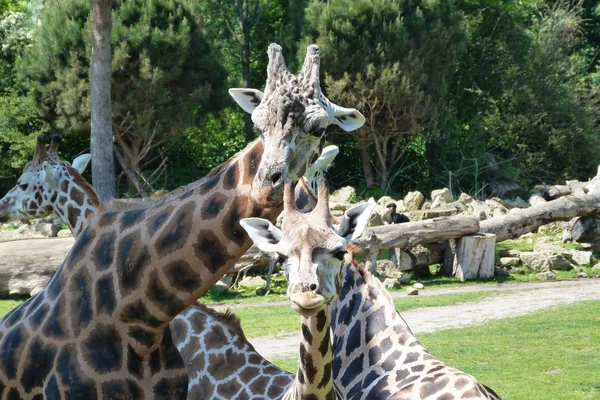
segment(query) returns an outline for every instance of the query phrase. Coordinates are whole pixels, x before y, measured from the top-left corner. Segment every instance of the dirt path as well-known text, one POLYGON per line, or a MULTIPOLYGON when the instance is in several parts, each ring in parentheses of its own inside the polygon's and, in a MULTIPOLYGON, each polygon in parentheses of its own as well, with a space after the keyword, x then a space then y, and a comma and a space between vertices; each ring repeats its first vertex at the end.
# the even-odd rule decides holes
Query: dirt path
MULTIPOLYGON (((482 285, 448 289, 433 290, 426 295, 434 295, 452 292, 485 291, 501 290, 506 293, 476 302, 464 303, 452 306, 433 307, 409 310, 401 314, 416 335, 442 330, 482 324, 489 321, 520 316, 555 306, 575 303, 587 300, 600 300, 600 279, 585 279, 581 280, 539 283, 492 285, 482 285)), ((249 339, 255 348, 268 359, 296 356, 300 339, 299 332, 249 339)), ((402 297, 403 294, 399 293, 394 297, 402 297)))

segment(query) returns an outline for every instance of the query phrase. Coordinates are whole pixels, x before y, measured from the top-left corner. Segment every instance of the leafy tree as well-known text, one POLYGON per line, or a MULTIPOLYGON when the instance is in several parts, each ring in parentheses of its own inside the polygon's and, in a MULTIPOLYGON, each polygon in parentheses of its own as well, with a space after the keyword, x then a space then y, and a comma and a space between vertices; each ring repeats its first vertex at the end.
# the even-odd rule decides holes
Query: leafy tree
POLYGON ((367 121, 363 128, 352 133, 358 144, 366 186, 389 189, 400 166, 422 138, 433 132, 442 109, 446 88, 445 82, 453 70, 453 65, 463 46, 463 35, 459 16, 452 7, 452 2, 443 0, 429 1, 371 0, 322 2, 314 0, 310 3, 306 12, 307 41, 316 40, 323 53, 322 69, 326 75, 325 83, 331 100, 356 107, 362 111, 367 121))
MULTIPOLYGON (((145 156, 147 165, 165 165, 155 161, 161 157, 158 152, 169 138, 186 127, 199 122, 207 113, 219 108, 225 96, 224 85, 226 73, 213 55, 203 31, 203 21, 194 1, 157 0, 150 2, 139 0, 122 0, 113 2, 111 42, 112 48, 112 97, 113 131, 123 169, 135 172, 142 181, 140 159, 145 156)), ((91 48, 91 2, 83 0, 51 0, 46 3, 40 23, 36 29, 33 42, 24 55, 22 68, 23 76, 31 87, 42 116, 58 130, 90 134, 90 88, 89 75, 91 48)), ((135 176, 129 175, 129 179, 136 180, 135 176)))

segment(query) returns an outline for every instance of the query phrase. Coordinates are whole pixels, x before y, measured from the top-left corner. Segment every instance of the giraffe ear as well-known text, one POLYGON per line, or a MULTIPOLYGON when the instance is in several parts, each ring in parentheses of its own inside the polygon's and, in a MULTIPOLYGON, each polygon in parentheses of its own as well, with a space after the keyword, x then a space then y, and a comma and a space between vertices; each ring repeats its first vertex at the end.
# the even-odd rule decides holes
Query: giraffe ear
POLYGON ((279 244, 282 238, 282 233, 280 229, 273 225, 270 221, 260 218, 245 218, 240 220, 240 224, 246 231, 257 247, 262 251, 268 253, 276 253, 280 248, 279 244))
POLYGON ((254 110, 261 102, 264 96, 262 92, 256 89, 244 88, 229 88, 229 93, 237 103, 241 106, 243 110, 250 114, 252 114, 254 110))
POLYGON ((341 107, 335 104, 331 103, 332 111, 330 114, 331 122, 341 127, 344 131, 349 132, 353 131, 362 127, 365 123, 365 119, 363 115, 356 109, 348 108, 341 107))
POLYGON ((350 208, 345 212, 338 230, 338 234, 348 241, 354 240, 362 235, 366 229, 366 228, 375 205, 372 203, 363 203, 350 208))
POLYGON ((58 187, 59 181, 59 174, 53 166, 46 161, 44 161, 42 165, 42 166, 45 171, 45 181, 47 185, 51 188, 55 188, 58 187))
POLYGON ((74 159, 72 163, 72 167, 75 169, 81 174, 84 172, 89 163, 91 159, 91 154, 82 154, 74 159))

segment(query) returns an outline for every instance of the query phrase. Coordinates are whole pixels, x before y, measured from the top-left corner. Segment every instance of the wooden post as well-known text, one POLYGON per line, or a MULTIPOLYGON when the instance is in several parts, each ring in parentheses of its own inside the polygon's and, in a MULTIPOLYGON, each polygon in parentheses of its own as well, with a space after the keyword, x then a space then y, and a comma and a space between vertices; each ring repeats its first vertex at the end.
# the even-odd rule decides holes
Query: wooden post
POLYGON ((453 275, 458 279, 462 281, 477 278, 491 278, 494 274, 494 249, 496 236, 493 234, 475 234, 462 237, 456 240, 456 249, 454 257, 453 270, 453 275))

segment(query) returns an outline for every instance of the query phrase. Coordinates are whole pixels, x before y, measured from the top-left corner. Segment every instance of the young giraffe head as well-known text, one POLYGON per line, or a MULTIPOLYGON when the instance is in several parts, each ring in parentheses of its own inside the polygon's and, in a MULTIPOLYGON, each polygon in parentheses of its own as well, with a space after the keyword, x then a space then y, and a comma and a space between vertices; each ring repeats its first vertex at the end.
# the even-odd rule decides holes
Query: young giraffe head
POLYGON ((320 57, 317 45, 309 45, 302 69, 297 75, 291 74, 287 68, 279 45, 271 44, 268 50, 269 61, 267 69, 267 80, 264 94, 259 91, 251 89, 230 89, 230 93, 244 110, 252 114, 252 120, 264 143, 264 152, 260 163, 257 167, 252 189, 252 196, 258 204, 264 207, 272 207, 281 203, 283 192, 283 183, 290 179, 296 182, 306 168, 307 164, 316 152, 328 125, 336 124, 346 131, 352 131, 361 127, 366 119, 357 110, 340 107, 330 102, 323 94, 320 86, 319 75, 320 57))
POLYGON ((313 315, 322 307, 337 298, 337 280, 348 241, 361 235, 366 227, 373 205, 368 203, 355 206, 345 212, 339 227, 333 226, 328 203, 328 190, 325 181, 320 181, 317 206, 310 213, 302 213, 296 207, 292 185, 288 183, 285 187, 283 221, 281 230, 266 220, 258 218, 242 219, 241 224, 260 250, 270 253, 277 253, 282 261, 288 280, 287 294, 295 311, 304 316, 313 315))
MULTIPOLYGON (((68 162, 59 160, 57 150, 61 140, 60 135, 53 135, 50 146, 46 151, 47 136, 39 136, 33 158, 25 167, 15 186, 0 200, 0 222, 4 222, 10 219, 21 219, 26 220, 44 217, 58 211, 58 202, 65 202, 72 197, 77 201, 77 193, 69 193, 69 189, 73 190, 70 183, 82 179, 79 174, 85 169, 90 159, 89 153, 76 158, 72 165, 68 162)), ((97 198, 95 193, 85 194, 80 192, 79 199, 82 203, 85 197, 97 198)), ((74 216, 65 215, 65 217, 73 220, 74 216)))

